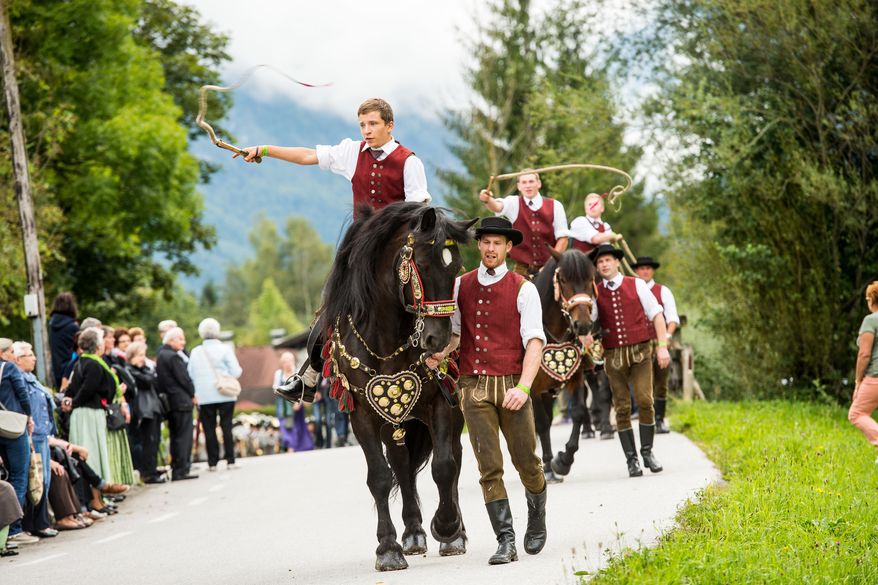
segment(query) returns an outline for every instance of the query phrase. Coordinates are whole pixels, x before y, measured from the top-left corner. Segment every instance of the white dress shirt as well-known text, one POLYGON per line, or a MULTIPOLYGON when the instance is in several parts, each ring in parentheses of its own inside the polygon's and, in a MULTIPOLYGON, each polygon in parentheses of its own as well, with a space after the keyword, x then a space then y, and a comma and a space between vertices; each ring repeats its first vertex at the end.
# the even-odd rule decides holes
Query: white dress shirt
MULTIPOLYGON (((556 239, 567 237, 568 229, 566 213, 562 204, 558 201, 554 199, 554 210, 553 223, 554 235, 556 239)), ((519 214, 519 195, 513 195, 502 198, 503 207, 501 211, 494 215, 506 217, 510 222, 515 223, 519 214)), ((532 199, 533 205, 529 206, 533 211, 537 211, 542 207, 544 200, 539 193, 532 199)), ((526 202, 528 198, 524 198, 526 202)))
POLYGON ((611 227, 609 223, 600 220, 596 220, 586 216, 580 216, 573 219, 570 225, 567 235, 579 241, 597 245, 593 240, 594 236, 602 232, 597 229, 602 223, 604 227, 604 233, 611 231, 611 227))
MULTIPOLYGON (((652 322, 658 314, 663 313, 663 309, 642 279, 638 278, 634 278, 636 291, 645 314, 648 321, 652 322)), ((613 290, 621 285, 624 277, 620 271, 612 280, 604 280, 600 286, 609 290, 613 290)), ((597 321, 599 317, 598 308, 598 303, 594 303, 592 309, 592 320, 597 321)))
MULTIPOLYGON (((546 340, 542 320, 542 307, 538 292, 534 284, 529 281, 525 281, 519 290, 517 298, 517 307, 520 317, 520 334, 525 349, 529 340, 534 339, 540 339, 545 346, 546 340)), ((485 265, 480 263, 477 274, 477 281, 484 286, 489 286, 497 283, 505 276, 508 270, 505 263, 496 268, 493 276, 488 274, 485 265)), ((461 329, 461 313, 458 305, 452 317, 452 332, 459 337, 461 329)), ((455 282, 453 298, 456 304, 461 280, 459 276, 455 282)))
MULTIPOLYGON (((343 176, 350 181, 355 173, 360 152, 370 148, 366 142, 356 141, 349 139, 345 139, 340 143, 334 146, 328 145, 316 145, 316 151, 319 168, 343 176)), ((405 159, 403 171, 405 201, 412 202, 431 202, 431 196, 427 189, 427 182, 423 162, 413 154, 405 159)), ((399 143, 392 139, 387 143, 375 150, 384 151, 376 160, 383 160, 399 147, 399 143)))
MULTIPOLYGON (((676 323, 679 327, 680 321, 676 306, 675 299, 670 289, 666 285, 661 285, 661 302, 664 306, 663 311, 666 323, 676 323)), ((648 289, 651 291, 656 284, 654 280, 646 282, 648 289)))

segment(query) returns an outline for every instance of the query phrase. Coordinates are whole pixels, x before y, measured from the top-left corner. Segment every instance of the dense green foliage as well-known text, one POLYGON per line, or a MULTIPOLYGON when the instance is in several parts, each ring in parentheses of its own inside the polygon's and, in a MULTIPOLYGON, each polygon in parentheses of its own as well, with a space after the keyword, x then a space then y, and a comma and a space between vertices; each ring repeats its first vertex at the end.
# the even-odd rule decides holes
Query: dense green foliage
MULTIPOLYGON (((191 94, 193 85, 215 76, 211 69, 224 59, 225 37, 210 37, 204 45, 191 46, 184 63, 168 63, 183 56, 149 44, 165 37, 135 35, 139 21, 160 22, 159 14, 181 14, 171 3, 133 0, 48 2, 17 0, 10 8, 25 130, 48 299, 60 290, 74 290, 84 311, 99 317, 121 319, 144 314, 157 295, 169 297, 174 289, 174 274, 194 272, 189 256, 198 247, 211 245, 214 231, 202 223, 203 202, 195 187, 200 177, 198 161, 188 152, 187 127, 192 108, 178 94, 191 94)), ((0 122, 0 199, 3 209, 0 242, 0 322, 19 319, 25 280, 16 207, 13 194, 6 116, 0 122)), ((167 23, 168 36, 199 37, 205 33, 193 11, 186 9, 187 21, 167 23), (182 31, 192 26, 189 36, 182 31)))
POLYGON ((705 323, 722 343, 725 394, 778 394, 777 380, 787 378, 817 394, 826 392, 845 400, 850 389, 843 382, 853 374, 855 333, 866 311, 862 291, 878 275, 878 106, 878 5, 860 0, 829 2, 742 0, 662 0, 649 18, 651 24, 640 39, 641 59, 636 66, 653 68, 660 87, 648 110, 660 142, 671 146, 678 161, 666 177, 677 246, 678 282, 703 315, 705 323))
MULTIPOLYGON (((615 166, 631 173, 641 155, 640 149, 622 144, 626 125, 618 119, 618 106, 605 69, 588 37, 593 36, 595 14, 585 11, 584 4, 575 0, 559 2, 544 15, 535 14, 529 0, 505 0, 492 3, 489 20, 481 24, 480 33, 469 49, 475 61, 466 74, 475 97, 466 108, 447 112, 444 122, 457 138, 450 146, 463 169, 441 171, 440 176, 449 189, 448 204, 470 218, 489 214, 476 196, 492 175, 563 163, 586 162, 615 166)), ((644 200, 639 184, 623 197, 620 214, 610 209, 604 217, 636 248, 659 252, 656 240, 657 214, 655 205, 644 200)), ((567 207, 568 219, 584 214, 583 199, 590 192, 605 192, 623 180, 609 173, 575 172, 542 175, 543 194, 559 199, 567 207)), ((495 198, 514 193, 514 179, 494 186, 495 198)), ((467 267, 477 260, 474 252, 467 260, 467 267)))
POLYGON ((839 407, 790 402, 724 402, 674 405, 673 425, 695 440, 719 467, 729 485, 704 489, 697 503, 688 504, 677 514, 678 527, 667 534, 654 549, 631 551, 616 559, 590 583, 874 583, 878 578, 878 512, 874 505, 874 495, 878 489, 874 449, 846 419, 846 412, 839 407))

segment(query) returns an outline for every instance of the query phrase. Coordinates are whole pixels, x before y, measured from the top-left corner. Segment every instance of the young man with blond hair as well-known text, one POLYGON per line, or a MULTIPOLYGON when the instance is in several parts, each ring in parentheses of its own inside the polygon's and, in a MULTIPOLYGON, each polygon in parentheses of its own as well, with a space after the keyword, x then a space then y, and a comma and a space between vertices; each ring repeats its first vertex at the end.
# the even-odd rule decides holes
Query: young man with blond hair
POLYGON ((603 196, 596 193, 591 193, 585 197, 584 206, 586 215, 577 217, 572 220, 568 233, 574 248, 588 254, 601 244, 617 241, 621 237, 612 231, 610 224, 602 220, 602 215, 605 210, 603 196))

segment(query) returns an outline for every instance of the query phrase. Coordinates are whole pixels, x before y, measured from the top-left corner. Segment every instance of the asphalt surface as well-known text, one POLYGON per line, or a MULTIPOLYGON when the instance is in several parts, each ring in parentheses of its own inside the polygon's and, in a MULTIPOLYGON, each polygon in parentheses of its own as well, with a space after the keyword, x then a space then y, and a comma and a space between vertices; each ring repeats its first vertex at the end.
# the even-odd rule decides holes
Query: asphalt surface
MULTIPOLYGON (((671 527, 678 507, 721 476, 701 451, 681 434, 657 436, 655 451, 665 471, 629 479, 619 441, 584 440, 571 473, 563 483, 549 486, 547 512, 548 544, 538 556, 524 554, 522 542, 527 516, 524 492, 511 464, 507 461, 506 482, 512 503, 520 561, 502 567, 486 565, 497 545, 481 498, 477 469, 467 437, 463 436, 465 457, 460 483, 460 502, 469 538, 467 555, 441 558, 427 526, 439 499, 428 469, 418 481, 428 536, 428 554, 411 557, 406 571, 379 573, 374 570, 376 514, 366 483, 366 464, 359 447, 241 459, 237 470, 201 471, 200 479, 134 489, 117 514, 88 529, 63 534, 20 549, 20 556, 0 561, 0 583, 7 585, 62 583, 98 585, 271 584, 510 584, 577 583, 576 571, 596 571, 623 548, 648 546, 671 527)), ((562 446, 570 429, 569 425, 553 426, 553 441, 562 446)), ((391 505, 398 533, 402 533, 400 500, 391 505)))

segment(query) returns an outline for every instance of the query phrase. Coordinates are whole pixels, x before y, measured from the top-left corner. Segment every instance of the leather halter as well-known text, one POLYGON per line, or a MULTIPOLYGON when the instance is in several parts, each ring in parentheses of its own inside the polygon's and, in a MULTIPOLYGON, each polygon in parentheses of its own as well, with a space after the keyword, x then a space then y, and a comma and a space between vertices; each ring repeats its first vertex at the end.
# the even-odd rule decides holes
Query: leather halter
MULTIPOLYGON (((577 306, 584 305, 590 313, 595 299, 584 293, 578 293, 569 298, 566 297, 558 281, 558 275, 561 268, 556 268, 553 277, 553 282, 555 293, 555 299, 559 304, 562 310, 568 318, 573 319, 570 315, 571 310, 577 306)), ((595 293, 597 296, 597 289, 595 286, 595 293)))
POLYGON ((423 283, 417 264, 414 258, 414 236, 410 233, 400 252, 401 261, 398 269, 399 285, 399 295, 406 311, 420 317, 449 318, 453 316, 456 306, 454 299, 431 301, 425 298, 423 283), (406 301, 405 296, 406 284, 410 288, 413 300, 411 304, 406 301))

